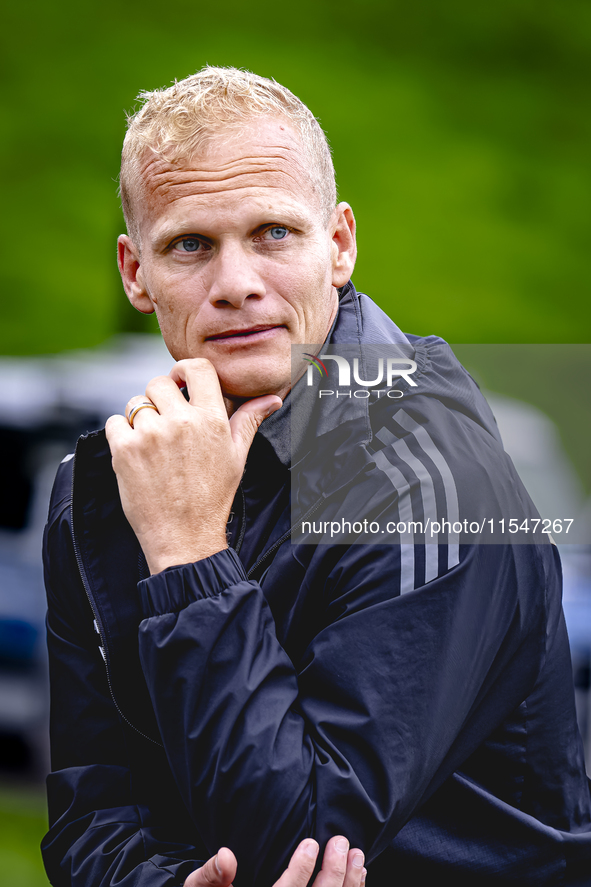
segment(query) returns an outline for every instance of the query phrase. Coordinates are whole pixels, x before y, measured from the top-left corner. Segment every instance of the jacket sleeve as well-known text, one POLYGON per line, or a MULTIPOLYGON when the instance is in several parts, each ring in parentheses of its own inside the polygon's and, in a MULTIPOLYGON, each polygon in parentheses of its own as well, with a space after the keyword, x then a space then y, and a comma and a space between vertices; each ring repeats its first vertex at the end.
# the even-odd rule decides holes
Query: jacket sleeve
POLYGON ((246 883, 269 884, 278 876, 299 839, 311 834, 323 844, 332 834, 343 833, 372 860, 382 851, 418 807, 529 692, 540 666, 543 606, 525 608, 519 594, 535 595, 546 586, 542 562, 532 547, 478 546, 463 548, 459 564, 430 583, 403 596, 392 593, 393 579, 400 570, 400 546, 352 546, 336 554, 315 552, 317 557, 332 557, 333 568, 325 576, 325 618, 296 668, 278 641, 273 618, 260 586, 247 578, 237 556, 230 548, 200 562, 172 568, 139 583, 146 617, 140 627, 140 655, 168 758, 187 806, 206 844, 232 846, 246 883))
POLYGON ((158 820, 134 790, 129 763, 130 748, 119 716, 111 698, 104 665, 93 628, 93 618, 78 573, 67 520, 69 501, 64 480, 66 466, 62 466, 55 488, 44 543, 44 558, 48 599, 47 627, 52 693, 51 707, 52 771, 48 778, 50 829, 41 846, 49 880, 57 887, 107 887, 159 887, 182 884, 188 873, 203 863, 199 852, 171 825, 158 820))

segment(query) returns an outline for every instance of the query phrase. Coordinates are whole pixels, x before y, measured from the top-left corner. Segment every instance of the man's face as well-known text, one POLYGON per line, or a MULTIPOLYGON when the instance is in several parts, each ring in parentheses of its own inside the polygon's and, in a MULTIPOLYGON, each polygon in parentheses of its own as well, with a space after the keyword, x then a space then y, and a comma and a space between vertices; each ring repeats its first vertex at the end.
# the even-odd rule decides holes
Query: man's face
POLYGON ((141 253, 128 237, 120 237, 119 261, 126 292, 134 305, 144 312, 156 311, 164 340, 174 358, 207 357, 215 366, 225 396, 238 400, 268 393, 284 395, 291 385, 290 345, 324 342, 336 313, 338 301, 336 288, 349 280, 355 257, 354 222, 350 207, 340 203, 328 224, 306 168, 304 154, 298 134, 280 118, 263 117, 252 121, 239 130, 214 137, 204 153, 179 168, 147 154, 143 168, 144 192, 136 207, 141 240, 141 253))

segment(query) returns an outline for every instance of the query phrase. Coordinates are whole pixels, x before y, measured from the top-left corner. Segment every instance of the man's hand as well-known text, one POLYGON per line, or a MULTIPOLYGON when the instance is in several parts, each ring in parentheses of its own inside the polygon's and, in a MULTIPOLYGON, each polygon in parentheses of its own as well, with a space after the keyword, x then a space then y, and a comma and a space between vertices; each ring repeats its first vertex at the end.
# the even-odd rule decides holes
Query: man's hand
MULTIPOLYGON (((336 836, 329 841, 325 850, 321 870, 315 879, 312 887, 361 887, 365 881, 364 857, 362 852, 356 849, 350 850, 348 842, 343 836, 336 836)), ((184 887, 231 887, 237 868, 236 858, 228 848, 222 848, 215 857, 211 858, 204 866, 191 873, 184 883, 184 887)), ((305 839, 298 847, 291 858, 288 868, 273 887, 306 887, 313 873, 319 849, 317 842, 311 839, 305 839)))
POLYGON ((169 377, 157 377, 148 384, 145 397, 134 398, 128 403, 127 414, 141 401, 150 400, 158 410, 143 409, 135 414, 133 429, 124 416, 111 416, 107 422, 106 432, 113 459, 123 509, 141 545, 152 574, 170 566, 199 560, 227 547, 225 530, 233 499, 242 475, 250 446, 260 422, 282 405, 276 395, 266 395, 244 403, 229 420, 215 369, 207 359, 193 359, 178 362, 169 377), (177 386, 185 382, 191 395, 188 403, 177 386))

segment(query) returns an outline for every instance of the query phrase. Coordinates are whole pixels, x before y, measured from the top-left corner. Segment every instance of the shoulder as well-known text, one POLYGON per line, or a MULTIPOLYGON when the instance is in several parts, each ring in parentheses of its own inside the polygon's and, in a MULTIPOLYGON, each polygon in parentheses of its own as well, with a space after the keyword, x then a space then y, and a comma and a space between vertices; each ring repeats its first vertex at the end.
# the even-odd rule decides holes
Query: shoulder
POLYGON ((82 436, 78 441, 75 453, 67 454, 58 467, 50 499, 47 522, 45 527, 43 545, 43 556, 48 594, 51 586, 64 588, 70 581, 71 576, 78 574, 73 538, 77 514, 97 501, 98 494, 107 492, 111 495, 112 488, 116 483, 110 462, 110 456, 103 430, 82 436))
POLYGON ((61 462, 58 467, 51 494, 48 515, 48 525, 54 523, 65 510, 70 507, 72 494, 72 484, 74 457, 75 453, 69 453, 61 462))
POLYGON ((110 453, 104 430, 102 429, 81 436, 78 440, 75 451, 65 456, 58 467, 51 494, 48 515, 48 526, 55 524, 72 506, 73 501, 88 497, 90 481, 96 489, 104 488, 105 483, 112 485, 114 474, 112 469, 110 453))

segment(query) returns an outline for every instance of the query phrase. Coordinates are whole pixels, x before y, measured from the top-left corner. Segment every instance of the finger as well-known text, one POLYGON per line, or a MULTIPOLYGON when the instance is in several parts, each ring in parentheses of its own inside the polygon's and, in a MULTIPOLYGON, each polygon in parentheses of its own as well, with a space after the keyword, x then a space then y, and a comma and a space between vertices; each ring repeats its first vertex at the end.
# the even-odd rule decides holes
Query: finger
POLYGON ((329 840, 325 849, 322 863, 322 867, 314 882, 313 887, 344 887, 345 878, 347 873, 349 844, 346 838, 342 836, 335 836, 329 840))
POLYGON ((201 406, 208 410, 213 408, 222 410, 226 412, 220 385, 216 370, 211 362, 204 358, 193 358, 180 361, 174 366, 169 375, 176 385, 181 387, 186 385, 189 393, 189 403, 194 406, 201 406))
POLYGON ((235 878, 237 866, 236 859, 232 851, 227 848, 221 848, 216 855, 207 861, 205 865, 191 873, 184 882, 184 887, 231 887, 232 882, 235 878))
POLYGON ((281 399, 276 395, 266 395, 244 402, 230 419, 230 427, 233 440, 239 455, 245 461, 257 430, 263 420, 279 409, 282 405, 281 399))
POLYGON ((126 418, 121 415, 113 415, 107 419, 105 426, 106 437, 112 452, 117 445, 124 442, 133 432, 126 418))
POLYGON ((129 400, 125 410, 125 414, 128 422, 132 428, 135 428, 137 421, 144 421, 150 418, 147 414, 150 414, 153 422, 158 412, 157 408, 146 395, 137 395, 129 400), (140 413, 146 413, 146 416, 140 417, 140 413))
POLYGON ((365 883, 366 870, 364 867, 364 854, 358 848, 349 850, 347 861, 347 867, 343 887, 360 887, 365 883))
POLYGON ((130 398, 125 408, 125 416, 129 421, 129 415, 133 408, 138 405, 142 403, 147 403, 149 399, 145 394, 143 395, 138 394, 130 398))
POLYGON ((313 873, 319 849, 317 842, 312 839, 306 839, 299 844, 291 858, 287 869, 273 887, 306 887, 313 873))
POLYGON ((179 388, 170 376, 159 376, 150 380, 146 387, 146 394, 143 399, 152 401, 155 405, 160 413, 163 414, 174 410, 187 408, 187 403, 179 388))

